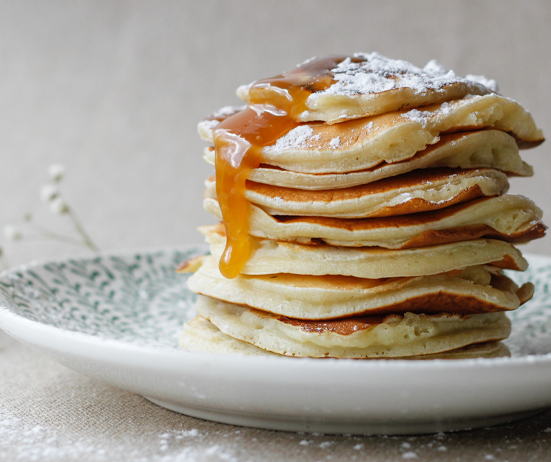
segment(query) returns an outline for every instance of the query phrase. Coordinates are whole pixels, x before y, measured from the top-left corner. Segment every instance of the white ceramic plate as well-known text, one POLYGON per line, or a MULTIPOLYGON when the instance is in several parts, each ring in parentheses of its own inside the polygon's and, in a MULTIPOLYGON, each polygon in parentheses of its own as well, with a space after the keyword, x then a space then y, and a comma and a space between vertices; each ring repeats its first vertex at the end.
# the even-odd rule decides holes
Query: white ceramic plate
POLYGON ((185 321, 194 315, 194 295, 186 289, 186 276, 174 273, 174 267, 183 260, 207 252, 203 246, 183 249, 103 256, 37 264, 13 270, 0 276, 0 328, 21 341, 71 369, 141 395, 162 406, 193 416, 221 422, 272 429, 336 433, 418 433, 471 428, 507 422, 533 414, 551 405, 551 300, 549 293, 551 258, 530 257, 531 269, 515 277, 519 281, 532 280, 536 285, 536 297, 512 315, 514 330, 507 343, 514 356, 510 358, 442 361, 368 361, 227 356, 186 352, 177 346, 177 338, 185 321))

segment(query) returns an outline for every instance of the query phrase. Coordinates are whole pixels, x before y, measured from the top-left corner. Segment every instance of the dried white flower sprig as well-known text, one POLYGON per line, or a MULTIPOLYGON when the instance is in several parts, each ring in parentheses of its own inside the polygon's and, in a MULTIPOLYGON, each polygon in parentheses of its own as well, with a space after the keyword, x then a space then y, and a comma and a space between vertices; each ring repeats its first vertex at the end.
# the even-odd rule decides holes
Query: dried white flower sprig
POLYGON ((17 226, 11 225, 5 225, 4 228, 4 236, 5 236, 7 240, 16 241, 22 239, 22 234, 20 230, 17 226))
POLYGON ((57 164, 51 164, 48 169, 48 173, 50 178, 54 183, 58 183, 64 178, 65 172, 65 168, 63 165, 57 164))
MULTIPOLYGON (((3 230, 5 239, 12 241, 44 239, 54 240, 77 246, 85 247, 93 251, 99 251, 99 247, 94 242, 84 228, 82 223, 76 214, 73 208, 69 206, 62 193, 60 188, 60 184, 65 176, 65 169, 63 165, 53 164, 48 169, 48 174, 50 179, 49 183, 43 185, 40 190, 40 197, 42 201, 46 203, 52 213, 60 215, 65 215, 71 220, 78 237, 67 236, 53 231, 37 223, 33 222, 32 215, 28 213, 24 215, 24 221, 27 225, 21 226, 10 224, 5 225, 3 230), (31 228, 34 232, 28 233, 24 232, 24 229, 31 228)), ((2 256, 2 250, 0 246, 0 260, 2 256)), ((7 266, 4 260, 4 266, 7 266)))

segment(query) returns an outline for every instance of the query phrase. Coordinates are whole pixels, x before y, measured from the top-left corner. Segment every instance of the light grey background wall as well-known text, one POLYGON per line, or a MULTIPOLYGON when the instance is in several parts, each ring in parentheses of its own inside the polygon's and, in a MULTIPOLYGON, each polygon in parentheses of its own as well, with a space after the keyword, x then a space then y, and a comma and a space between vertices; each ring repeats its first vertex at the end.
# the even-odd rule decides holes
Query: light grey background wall
MULTIPOLYGON (((196 135, 196 124, 203 116, 224 105, 238 103, 233 91, 239 84, 274 75, 314 55, 377 51, 392 57, 406 59, 420 66, 433 58, 460 74, 482 74, 498 80, 502 93, 519 101, 530 110, 546 135, 551 137, 550 86, 551 1, 457 0, 377 1, 281 0, 270 2, 254 0, 150 1, 60 1, 0 1, 0 225, 19 223, 24 212, 33 212, 35 219, 61 232, 71 232, 64 218, 52 215, 38 197, 38 189, 47 179, 47 167, 53 163, 65 164, 68 174, 62 188, 102 250, 112 250, 202 242, 194 228, 214 221, 202 209, 203 180, 212 170, 200 159, 204 144, 196 135)), ((525 151, 525 158, 537 168, 535 178, 512 180, 512 192, 526 194, 542 206, 551 224, 551 141, 534 151, 525 151)), ((76 253, 75 249, 59 244, 26 240, 19 243, 2 242, 10 264, 76 253)), ((528 251, 551 254, 551 240, 546 238, 528 245, 528 251)))

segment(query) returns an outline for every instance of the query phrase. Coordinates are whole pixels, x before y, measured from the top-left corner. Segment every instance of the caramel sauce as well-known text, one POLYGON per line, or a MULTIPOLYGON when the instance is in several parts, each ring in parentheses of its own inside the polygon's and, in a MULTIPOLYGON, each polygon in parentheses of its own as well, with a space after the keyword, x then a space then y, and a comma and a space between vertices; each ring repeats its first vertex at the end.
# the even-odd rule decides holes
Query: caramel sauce
MULTIPOLYGON (((334 83, 333 76, 330 71, 346 58, 344 55, 311 60, 290 71, 274 77, 257 81, 250 87, 249 94, 250 100, 247 108, 223 120, 214 130, 216 182, 217 195, 226 229, 227 237, 226 247, 220 261, 220 272, 227 278, 234 278, 239 274, 249 255, 248 224, 247 202, 245 198, 246 180, 251 170, 261 165, 261 149, 273 144, 281 137, 299 125, 298 116, 307 109, 306 100, 310 94, 326 89, 334 83)), ((353 62, 362 62, 362 59, 353 58, 353 62)))

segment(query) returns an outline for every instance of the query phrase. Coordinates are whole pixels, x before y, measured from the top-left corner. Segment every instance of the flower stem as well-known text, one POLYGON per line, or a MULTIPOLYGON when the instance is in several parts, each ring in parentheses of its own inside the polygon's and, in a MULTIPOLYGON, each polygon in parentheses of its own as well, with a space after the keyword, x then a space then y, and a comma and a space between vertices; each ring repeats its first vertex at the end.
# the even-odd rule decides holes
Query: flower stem
POLYGON ((0 247, 0 271, 8 270, 10 267, 10 266, 3 254, 3 251, 0 247))
POLYGON ((71 219, 75 228, 77 232, 81 237, 85 246, 92 250, 96 252, 100 250, 98 246, 94 243, 88 234, 83 227, 82 223, 73 211, 71 207, 67 206, 67 213, 71 219))
MULTIPOLYGON (((82 240, 78 239, 55 232, 36 222, 32 222, 31 225, 37 230, 39 234, 38 238, 42 237, 43 238, 56 240, 70 244, 88 247, 82 240)), ((36 240, 37 240, 37 236, 26 236, 26 239, 30 238, 36 240)))
POLYGON ((26 241, 30 241, 53 240, 58 241, 67 244, 82 247, 89 248, 82 240, 73 238, 55 233, 46 231, 41 231, 39 235, 35 236, 31 235, 26 235, 25 238, 26 241))

